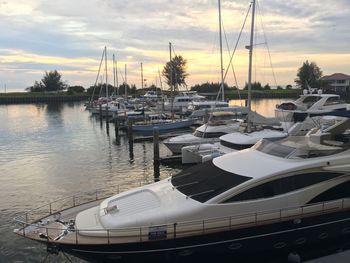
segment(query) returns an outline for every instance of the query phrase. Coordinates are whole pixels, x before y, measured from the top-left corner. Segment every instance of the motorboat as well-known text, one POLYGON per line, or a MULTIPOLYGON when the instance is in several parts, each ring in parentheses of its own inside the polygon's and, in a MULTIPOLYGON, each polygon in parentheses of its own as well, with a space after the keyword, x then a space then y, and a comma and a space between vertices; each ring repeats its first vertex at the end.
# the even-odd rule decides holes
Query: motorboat
POLYGON ((106 116, 111 117, 114 115, 121 114, 123 114, 128 111, 126 104, 119 100, 114 100, 106 103, 100 104, 97 105, 91 108, 90 110, 92 114, 102 114, 102 116, 106 116))
POLYGON ((198 95, 199 94, 195 91, 182 91, 177 95, 172 98, 164 98, 164 102, 162 102, 162 105, 159 105, 163 110, 168 111, 186 111, 188 107, 192 102, 197 101, 204 101, 206 97, 198 95))
POLYGON ((313 116, 317 115, 324 114, 335 111, 341 111, 348 110, 349 106, 341 99, 339 95, 333 94, 323 94, 321 89, 316 92, 316 93, 311 89, 307 90, 304 90, 302 95, 298 99, 294 101, 285 102, 276 106, 275 115, 280 121, 285 122, 297 122, 302 121, 308 116, 313 116))
POLYGON ((187 164, 202 163, 222 155, 235 151, 251 147, 254 144, 261 139, 278 140, 287 137, 289 133, 286 132, 286 127, 281 124, 276 118, 268 118, 252 111, 247 114, 247 119, 243 122, 240 123, 238 129, 225 135, 220 136, 217 142, 206 142, 195 145, 182 146, 181 153, 182 164, 187 164), (247 120, 250 121, 248 132, 248 125, 247 120))
POLYGON ((261 140, 251 148, 225 155, 200 165, 194 166, 166 179, 120 193, 101 200, 97 192, 90 192, 86 195, 75 195, 27 212, 22 216, 16 218, 19 228, 15 230, 16 234, 47 245, 49 251, 68 253, 90 261, 107 262, 135 262, 139 259, 143 262, 193 262, 211 257, 219 260, 223 258, 241 262, 256 260, 264 261, 265 257, 289 257, 290 253, 305 255, 314 249, 321 250, 350 239, 350 194, 348 190, 350 186, 350 118, 339 118, 330 126, 315 127, 304 136, 291 136, 279 142, 261 140), (66 204, 58 207, 58 202, 66 204))
POLYGON ((133 131, 138 132, 142 132, 146 133, 153 132, 154 128, 156 128, 160 131, 179 129, 188 128, 193 124, 193 120, 188 118, 184 119, 170 119, 164 114, 147 114, 149 115, 145 115, 145 120, 133 123, 132 122, 132 127, 133 131))
POLYGON ((176 154, 181 153, 181 149, 186 146, 192 145, 196 145, 204 143, 213 143, 219 141, 219 137, 225 134, 231 133, 238 130, 242 121, 241 119, 237 119, 235 114, 231 112, 213 112, 210 117, 208 122, 197 128, 193 133, 189 133, 170 138, 163 141, 163 143, 172 153, 176 154))

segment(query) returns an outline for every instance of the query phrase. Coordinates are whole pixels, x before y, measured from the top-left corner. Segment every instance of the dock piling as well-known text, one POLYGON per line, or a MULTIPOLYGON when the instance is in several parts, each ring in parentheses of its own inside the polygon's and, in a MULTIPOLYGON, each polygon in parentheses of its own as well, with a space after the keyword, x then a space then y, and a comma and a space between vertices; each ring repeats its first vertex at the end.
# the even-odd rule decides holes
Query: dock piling
POLYGON ((154 154, 154 165, 159 165, 160 163, 159 145, 159 129, 158 127, 154 127, 153 130, 153 138, 154 154))

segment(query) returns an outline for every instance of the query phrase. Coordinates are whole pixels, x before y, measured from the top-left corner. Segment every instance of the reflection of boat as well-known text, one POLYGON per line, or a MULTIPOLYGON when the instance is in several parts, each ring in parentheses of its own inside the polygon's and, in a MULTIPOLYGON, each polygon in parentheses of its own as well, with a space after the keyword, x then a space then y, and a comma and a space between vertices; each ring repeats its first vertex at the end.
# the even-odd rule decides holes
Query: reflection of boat
POLYGON ((170 130, 177 129, 186 128, 190 127, 193 123, 193 119, 177 119, 171 120, 166 118, 164 115, 160 114, 150 114, 144 117, 148 119, 141 122, 137 122, 132 124, 132 127, 133 131, 140 132, 152 132, 155 127, 157 127, 159 131, 166 130, 170 130))
POLYGON ((236 115, 230 112, 214 112, 211 116, 209 122, 197 128, 193 134, 190 133, 181 135, 167 139, 162 142, 174 153, 181 153, 181 149, 186 146, 193 145, 197 145, 203 143, 213 143, 219 141, 219 137, 225 134, 233 132, 238 130, 242 121, 235 119, 236 115))
POLYGON ((313 115, 328 113, 334 111, 347 110, 348 105, 342 101, 339 95, 331 94, 322 94, 322 91, 320 90, 315 94, 310 91, 304 90, 304 93, 297 100, 290 102, 285 102, 277 106, 276 104, 275 115, 280 121, 287 122, 292 122, 303 121, 308 115, 312 116, 313 115))
POLYGON ((245 262, 252 257, 260 260, 268 256, 280 256, 286 258, 290 252, 305 253, 314 249, 321 250, 326 247, 350 239, 350 194, 348 190, 350 186, 350 143, 349 137, 350 119, 342 118, 332 126, 315 128, 303 137, 290 137, 278 143, 262 140, 252 148, 220 157, 204 164, 192 167, 170 178, 118 194, 98 202, 97 192, 86 196, 96 200, 92 202, 78 205, 80 200, 77 196, 64 200, 66 205, 59 213, 54 211, 56 203, 41 207, 36 211, 29 212, 21 219, 16 219, 25 226, 14 231, 19 235, 47 244, 50 251, 63 251, 90 260, 97 260, 101 262, 120 260, 124 262, 164 262, 168 259, 179 262, 209 257, 220 258, 221 254, 228 258, 245 262), (40 219, 32 219, 36 212, 40 219))

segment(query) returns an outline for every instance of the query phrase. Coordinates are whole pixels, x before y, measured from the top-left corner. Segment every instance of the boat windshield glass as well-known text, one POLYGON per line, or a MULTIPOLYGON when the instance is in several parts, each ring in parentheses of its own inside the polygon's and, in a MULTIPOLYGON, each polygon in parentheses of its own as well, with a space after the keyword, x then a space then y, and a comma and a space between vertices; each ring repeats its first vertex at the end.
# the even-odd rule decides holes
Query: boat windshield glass
POLYGON ((254 149, 261 152, 271 155, 283 158, 285 158, 291 155, 296 149, 296 148, 284 145, 279 144, 274 142, 263 139, 261 140, 253 146, 254 149))
POLYGON ((204 163, 187 169, 172 177, 171 182, 176 189, 184 194, 189 197, 197 201, 201 202, 205 202, 218 195, 242 183, 251 179, 251 177, 243 176, 232 173, 221 169, 214 165, 212 161, 204 163))

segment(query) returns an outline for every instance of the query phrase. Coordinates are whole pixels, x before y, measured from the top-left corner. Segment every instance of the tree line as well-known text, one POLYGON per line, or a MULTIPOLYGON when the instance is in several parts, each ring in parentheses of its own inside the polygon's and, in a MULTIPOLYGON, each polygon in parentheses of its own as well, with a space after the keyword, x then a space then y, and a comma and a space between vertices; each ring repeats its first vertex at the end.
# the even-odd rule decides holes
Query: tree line
MULTIPOLYGON (((106 94, 106 84, 99 84, 96 86, 92 86, 86 89, 81 86, 69 86, 66 82, 62 80, 62 75, 56 70, 52 71, 46 72, 40 81, 35 81, 34 85, 26 88, 27 91, 32 92, 58 92, 67 91, 68 94, 85 93, 92 94, 92 93, 101 95, 106 94)), ((175 57, 164 65, 162 74, 165 79, 167 84, 175 91, 180 89, 180 87, 187 87, 186 82, 188 75, 186 72, 187 66, 187 60, 180 55, 175 57)), ((323 73, 316 63, 314 62, 305 61, 298 70, 296 79, 294 81, 301 89, 316 88, 314 89, 324 88, 328 85, 322 78, 323 73)), ((134 95, 139 94, 148 90, 154 90, 160 92, 160 88, 155 86, 154 84, 149 87, 144 89, 141 91, 137 89, 135 84, 129 85, 124 83, 115 88, 111 85, 108 85, 108 94, 116 93, 116 94, 124 95, 127 90, 127 94, 134 95)), ((201 92, 214 93, 220 91, 220 83, 207 83, 197 84, 191 87, 190 90, 201 92)), ((251 84, 253 90, 269 90, 272 88, 268 83, 264 85, 258 81, 251 84)), ((225 90, 237 90, 236 86, 229 87, 225 82, 224 87, 225 90)), ((292 89, 291 85, 284 86, 286 87, 277 86, 277 89, 292 89)), ((244 89, 248 89, 248 85, 246 82, 244 89)))

